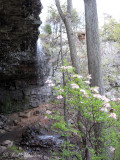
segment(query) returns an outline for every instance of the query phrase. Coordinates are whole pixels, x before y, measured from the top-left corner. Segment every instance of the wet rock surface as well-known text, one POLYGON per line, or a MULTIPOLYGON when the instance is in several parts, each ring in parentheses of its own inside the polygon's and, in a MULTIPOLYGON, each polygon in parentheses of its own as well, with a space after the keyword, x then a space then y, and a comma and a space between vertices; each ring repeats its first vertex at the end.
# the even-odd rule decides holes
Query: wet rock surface
POLYGON ((45 134, 45 131, 40 131, 39 129, 35 128, 28 128, 23 134, 21 138, 21 140, 20 145, 26 147, 30 152, 30 150, 39 151, 44 148, 48 149, 47 148, 53 149, 56 148, 60 148, 64 141, 62 137, 60 136, 62 135, 49 135, 45 134))
MULTIPOLYGON (((4 126, 5 132, 6 133, 0 134, 0 160, 9 160, 7 159, 16 160, 44 160, 48 160, 52 158, 52 153, 49 151, 60 151, 61 149, 60 147, 63 142, 64 138, 52 131, 51 130, 51 126, 53 122, 52 120, 48 118, 46 120, 46 114, 48 111, 52 111, 53 108, 57 110, 58 110, 58 105, 55 105, 48 104, 44 105, 40 105, 39 107, 22 112, 18 113, 10 114, 11 115, 2 116, 2 119, 7 119, 7 123, 6 121, 7 126, 5 128, 4 126), (7 128, 8 130, 5 129, 7 128)), ((64 108, 62 106, 59 106, 59 110, 61 107, 64 108)))
POLYGON ((41 64, 38 64, 37 45, 37 41, 39 33, 37 28, 40 26, 41 22, 39 18, 39 15, 42 9, 42 5, 40 0, 11 0, 9 1, 5 0, 1 0, 0 3, 0 107, 1 112, 5 111, 7 112, 11 111, 12 112, 21 110, 26 109, 29 107, 36 107, 40 104, 45 103, 46 94, 48 100, 49 93, 44 85, 44 83, 49 71, 48 66, 48 62, 49 58, 48 54, 44 51, 44 57, 45 55, 44 62, 40 66, 44 66, 44 74, 41 67, 39 84, 38 86, 38 68, 41 64), (44 94, 41 93, 44 89, 44 94))
MULTIPOLYGON (((10 160, 8 159, 15 160, 44 160, 59 159, 59 158, 61 154, 63 145, 60 144, 64 144, 65 139, 66 138, 61 136, 57 131, 57 133, 51 130, 51 127, 54 122, 54 120, 47 118, 46 119, 46 114, 50 113, 50 111, 52 115, 52 111, 58 111, 59 108, 60 113, 63 109, 63 104, 47 104, 45 105, 40 105, 39 107, 29 110, 19 113, 10 114, 9 116, 5 116, 9 122, 5 128, 7 127, 9 131, 5 131, 7 132, 3 134, 0 134, 0 145, 1 151, 0 156, 0 160, 10 160), (21 118, 21 115, 25 115, 26 113, 30 115, 30 117, 28 116, 22 116, 21 118), (56 158, 56 153, 58 153, 57 157, 56 158), (12 129, 10 132, 10 128, 12 129)), ((71 138, 70 136, 70 142, 77 145, 76 150, 79 150, 80 146, 81 143, 79 138, 78 138, 75 133, 71 138)))
POLYGON ((3 130, 7 125, 8 120, 7 119, 4 115, 0 115, 0 130, 3 130))

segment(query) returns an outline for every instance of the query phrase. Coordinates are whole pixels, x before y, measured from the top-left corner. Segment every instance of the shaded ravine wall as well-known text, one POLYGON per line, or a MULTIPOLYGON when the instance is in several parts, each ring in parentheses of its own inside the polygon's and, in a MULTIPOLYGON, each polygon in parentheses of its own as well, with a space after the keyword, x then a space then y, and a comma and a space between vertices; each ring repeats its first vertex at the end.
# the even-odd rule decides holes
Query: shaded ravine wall
MULTIPOLYGON (((44 82, 50 70, 46 69, 46 73, 41 73, 40 77, 41 77, 39 84, 38 83, 38 66, 37 55, 37 47, 36 47, 38 36, 38 27, 40 26, 41 22, 39 18, 39 14, 41 13, 42 7, 40 0, 0 0, 0 113, 3 109, 7 111, 9 109, 12 111, 21 109, 25 109, 29 107, 36 107, 41 103, 45 102, 45 97, 49 95, 44 82)), ((48 62, 49 58, 45 52, 46 58, 43 65, 47 68, 48 66, 48 62)))

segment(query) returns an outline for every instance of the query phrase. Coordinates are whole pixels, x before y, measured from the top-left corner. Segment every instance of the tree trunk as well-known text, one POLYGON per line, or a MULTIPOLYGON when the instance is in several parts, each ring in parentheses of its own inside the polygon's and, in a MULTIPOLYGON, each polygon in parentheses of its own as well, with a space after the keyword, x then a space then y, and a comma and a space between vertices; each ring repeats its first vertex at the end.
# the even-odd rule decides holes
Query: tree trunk
POLYGON ((72 15, 71 17, 72 13, 72 0, 67 0, 67 14, 65 15, 62 11, 59 0, 55 0, 57 8, 63 22, 64 22, 67 33, 68 41, 70 52, 71 59, 73 67, 75 68, 75 72, 78 74, 80 74, 80 69, 79 60, 76 49, 74 36, 72 28, 72 19, 71 21, 72 15))
POLYGON ((102 75, 101 62, 100 44, 99 36, 98 23, 97 11, 96 0, 84 0, 85 6, 85 13, 86 29, 86 33, 87 47, 88 65, 89 75, 90 73, 92 77, 91 82, 91 86, 99 86, 100 90, 100 94, 104 94, 103 79, 102 75))
MULTIPOLYGON (((100 90, 100 94, 104 94, 103 79, 102 75, 101 62, 100 44, 99 35, 98 24, 97 9, 96 0, 84 0, 85 8, 85 12, 86 30, 86 35, 87 47, 88 65, 89 75, 90 73, 92 77, 91 82, 91 86, 99 86, 100 90)), ((101 149, 103 149, 103 144, 101 140, 100 139, 102 136, 102 124, 101 124, 97 122, 94 126, 95 145, 95 150, 96 154, 101 154, 100 148, 101 149)))
POLYGON ((75 72, 78 74, 80 74, 80 67, 79 58, 78 58, 76 49, 75 44, 74 34, 72 29, 71 26, 72 28, 71 18, 67 16, 65 18, 65 25, 67 33, 67 35, 69 46, 71 58, 72 64, 74 68, 75 66, 75 72))
POLYGON ((72 0, 67 0, 67 13, 71 14, 69 15, 72 16, 72 12, 73 8, 72 4, 72 0))

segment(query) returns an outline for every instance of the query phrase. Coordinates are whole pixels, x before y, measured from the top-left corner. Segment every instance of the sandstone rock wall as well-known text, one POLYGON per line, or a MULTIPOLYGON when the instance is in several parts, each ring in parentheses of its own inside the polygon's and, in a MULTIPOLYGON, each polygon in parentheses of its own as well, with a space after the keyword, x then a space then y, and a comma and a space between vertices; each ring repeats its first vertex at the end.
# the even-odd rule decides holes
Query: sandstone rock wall
MULTIPOLYGON (((44 80, 48 73, 48 71, 46 68, 46 72, 43 77, 41 74, 41 85, 38 89, 38 71, 37 56, 36 52, 37 50, 36 45, 38 37, 38 27, 40 26, 41 22, 39 18, 39 15, 42 9, 42 5, 40 0, 0 0, 0 111, 6 107, 11 110, 17 107, 24 108, 29 106, 34 107, 43 102, 44 102, 44 98, 41 92, 40 88, 42 85, 42 91, 44 86, 44 80)), ((45 66, 47 68, 48 59, 46 57, 45 66)), ((46 54, 47 57, 47 53, 46 54)))

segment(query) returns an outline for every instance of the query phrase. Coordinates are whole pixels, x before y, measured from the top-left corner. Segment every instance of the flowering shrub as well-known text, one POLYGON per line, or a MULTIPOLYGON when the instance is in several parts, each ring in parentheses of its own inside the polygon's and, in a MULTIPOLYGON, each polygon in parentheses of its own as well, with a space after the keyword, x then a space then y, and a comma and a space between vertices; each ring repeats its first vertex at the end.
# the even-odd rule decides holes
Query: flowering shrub
MULTIPOLYGON (((120 99, 109 99, 106 97, 99 94, 99 87, 95 86, 96 87, 89 87, 91 76, 92 75, 88 75, 85 79, 83 76, 74 74, 74 69, 70 66, 62 66, 60 71, 64 72, 65 76, 65 85, 62 87, 55 87, 56 92, 57 96, 56 98, 61 101, 62 100, 64 100, 66 107, 67 114, 63 114, 68 117, 67 118, 62 116, 63 115, 58 114, 53 118, 57 120, 57 122, 52 126, 55 128, 61 130, 61 132, 64 136, 68 137, 72 134, 73 134, 79 138, 82 144, 77 149, 77 153, 71 151, 71 153, 66 156, 70 157, 81 157, 80 160, 87 158, 90 154, 91 152, 91 160, 97 160, 106 159, 106 160, 110 157, 115 160, 118 160, 120 157, 119 149, 120 145, 120 123, 119 119, 120 113, 120 99), (102 143, 104 147, 100 148, 99 144, 102 143), (99 126, 103 126, 100 129, 99 126), (73 122, 71 125, 71 121, 73 122)), ((47 80, 48 85, 53 83, 49 80, 47 80)), ((65 155, 66 153, 66 149, 65 151, 64 149, 65 155)), ((67 151, 68 152, 70 152, 70 149, 67 151)), ((52 119, 53 117, 49 115, 52 119)))

